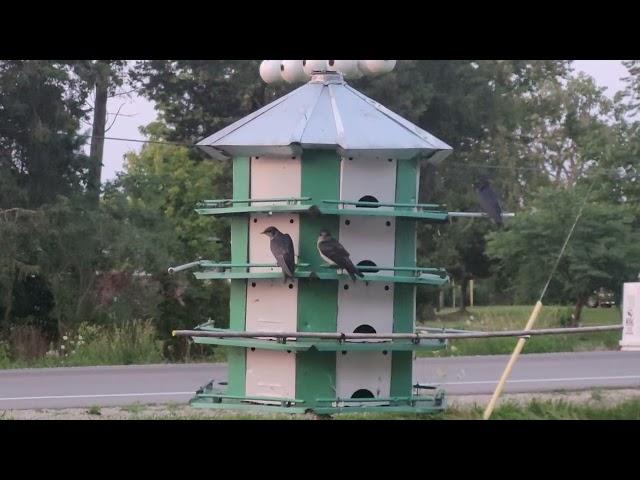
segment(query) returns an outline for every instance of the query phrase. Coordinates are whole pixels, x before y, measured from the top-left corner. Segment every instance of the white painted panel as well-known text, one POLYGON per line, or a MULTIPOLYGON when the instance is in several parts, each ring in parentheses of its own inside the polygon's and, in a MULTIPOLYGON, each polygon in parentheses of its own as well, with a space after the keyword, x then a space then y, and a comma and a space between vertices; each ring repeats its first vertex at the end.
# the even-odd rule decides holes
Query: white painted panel
MULTIPOLYGON (((340 219, 339 241, 350 254, 351 259, 356 266, 361 260, 371 260, 377 265, 390 267, 394 266, 395 252, 395 219, 391 217, 365 217, 342 215, 340 219)), ((389 274, 391 272, 381 272, 389 274)))
POLYGON ((640 282, 631 282, 623 284, 623 300, 622 309, 623 331, 622 340, 620 344, 622 351, 640 351, 640 282))
POLYGON ((364 324, 369 325, 375 329, 377 333, 393 333, 393 314, 394 286, 392 282, 388 284, 375 282, 367 283, 363 281, 339 281, 337 328, 339 332, 351 333, 358 327, 364 324))
POLYGON ((297 281, 283 283, 282 279, 249 279, 247 287, 246 318, 246 331, 267 331, 280 332, 297 330, 297 308, 298 286, 297 281))
MULTIPOLYGON (((274 198, 299 198, 301 190, 301 164, 299 156, 294 159, 290 157, 284 158, 252 157, 250 177, 251 185, 251 198, 261 199, 274 198)), ((287 202, 271 202, 268 204, 283 204, 287 202)))
MULTIPOLYGON (((294 246, 296 262, 298 262, 299 214, 291 214, 279 213, 271 215, 251 215, 249 223, 249 263, 258 263, 275 264, 275 260, 270 248, 270 237, 261 233, 270 226, 275 226, 280 232, 291 235, 294 246)), ((250 272, 281 271, 280 267, 252 267, 250 272)))
MULTIPOLYGON (((353 157, 354 159, 342 158, 341 165, 341 183, 340 190, 341 200, 350 201, 357 201, 367 195, 373 196, 381 203, 395 203, 396 177, 396 160, 353 157)), ((343 208, 363 208, 352 206, 346 206, 343 208)), ((382 210, 391 208, 389 207, 377 207, 382 210)))
POLYGON ((351 398, 354 393, 362 388, 368 390, 376 397, 388 397, 390 394, 391 372, 391 352, 388 351, 386 355, 381 352, 348 352, 344 354, 341 352, 337 352, 336 365, 336 395, 341 398, 351 398))
POLYGON ((246 358, 246 396, 264 396, 282 398, 295 398, 296 359, 295 354, 280 351, 258 350, 253 351, 248 348, 246 358))

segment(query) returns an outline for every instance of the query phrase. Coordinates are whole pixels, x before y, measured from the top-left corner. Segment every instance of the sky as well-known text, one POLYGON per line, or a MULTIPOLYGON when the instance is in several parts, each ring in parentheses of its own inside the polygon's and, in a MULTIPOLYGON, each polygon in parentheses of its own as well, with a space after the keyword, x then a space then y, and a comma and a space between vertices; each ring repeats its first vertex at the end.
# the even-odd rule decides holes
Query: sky
MULTIPOLYGON (((111 125, 115 114, 120 108, 120 114, 109 131, 104 136, 111 137, 137 139, 143 140, 145 138, 139 131, 139 127, 146 125, 157 118, 157 113, 154 108, 154 104, 145 98, 132 94, 131 98, 118 97, 109 99, 107 110, 110 114, 107 120, 107 126, 111 125)), ((575 60, 574 67, 576 72, 582 71, 593 77, 598 85, 607 87, 606 94, 611 97, 625 86, 621 78, 627 76, 628 73, 621 60, 575 60)), ((102 178, 103 182, 114 179, 117 172, 123 169, 123 156, 130 151, 139 151, 143 144, 134 142, 105 139, 102 178)), ((256 70, 256 75, 260 74, 256 70)))

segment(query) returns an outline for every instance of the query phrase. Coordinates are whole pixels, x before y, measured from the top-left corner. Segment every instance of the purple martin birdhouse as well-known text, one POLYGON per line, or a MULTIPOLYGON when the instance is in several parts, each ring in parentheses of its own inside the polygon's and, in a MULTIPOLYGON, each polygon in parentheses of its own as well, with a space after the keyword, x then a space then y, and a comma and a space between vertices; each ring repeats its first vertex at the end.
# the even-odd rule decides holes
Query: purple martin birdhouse
MULTIPOLYGON (((228 380, 222 384, 216 379, 199 390, 191 402, 194 407, 240 409, 258 408, 324 414, 347 411, 438 411, 445 407, 444 391, 435 386, 413 385, 412 364, 415 350, 444 348, 444 341, 415 339, 415 301, 417 288, 439 288, 448 282, 447 272, 437 266, 418 266, 416 260, 416 222, 445 223, 450 216, 437 205, 418 205, 419 171, 424 162, 441 163, 451 152, 450 146, 349 86, 340 71, 313 71, 308 82, 284 96, 199 142, 198 146, 216 160, 233 162, 233 199, 203 201, 197 210, 198 214, 229 218, 231 231, 231 258, 227 261, 198 261, 197 279, 230 282, 230 328, 218 328, 207 322, 189 333, 196 343, 228 346, 228 380)), ((302 66, 287 63, 285 72, 304 72, 302 66)), ((353 70, 356 61, 339 61, 353 70)))

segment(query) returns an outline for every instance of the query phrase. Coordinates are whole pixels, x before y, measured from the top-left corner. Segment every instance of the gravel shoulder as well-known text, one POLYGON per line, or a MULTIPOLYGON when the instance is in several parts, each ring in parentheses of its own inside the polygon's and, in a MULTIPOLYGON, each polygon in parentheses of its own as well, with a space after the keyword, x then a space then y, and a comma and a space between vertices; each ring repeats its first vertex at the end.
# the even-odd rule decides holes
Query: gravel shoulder
MULTIPOLYGON (((187 420, 210 419, 230 420, 237 419, 290 419, 294 420, 309 419, 316 419, 315 415, 297 415, 210 410, 196 409, 183 404, 150 405, 137 404, 123 407, 101 407, 97 405, 89 408, 45 409, 19 410, 0 410, 0 420, 143 420, 166 419, 187 420)), ((596 406, 610 407, 629 400, 640 399, 640 389, 618 389, 610 390, 561 391, 548 393, 523 393, 503 395, 499 404, 511 403, 526 405, 533 400, 542 401, 560 401, 572 404, 588 404, 596 406)), ((449 406, 459 410, 471 409, 476 406, 486 407, 491 395, 450 395, 449 406)))

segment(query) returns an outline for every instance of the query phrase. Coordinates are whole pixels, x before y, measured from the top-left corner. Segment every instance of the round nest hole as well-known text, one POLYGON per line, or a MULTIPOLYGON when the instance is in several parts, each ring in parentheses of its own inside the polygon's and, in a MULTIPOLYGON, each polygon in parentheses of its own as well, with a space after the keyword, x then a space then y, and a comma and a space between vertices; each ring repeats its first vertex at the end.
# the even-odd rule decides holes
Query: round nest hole
MULTIPOLYGON (((379 203, 378 199, 375 197, 371 195, 366 195, 357 200, 360 202, 379 203)), ((380 206, 376 205, 357 205, 357 208, 377 208, 380 206)))
MULTIPOLYGON (((363 260, 356 265, 358 266, 373 267, 377 267, 376 263, 370 260, 363 260)), ((380 271, 376 269, 370 269, 372 270, 367 269, 365 273, 376 273, 380 271)))

